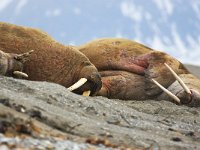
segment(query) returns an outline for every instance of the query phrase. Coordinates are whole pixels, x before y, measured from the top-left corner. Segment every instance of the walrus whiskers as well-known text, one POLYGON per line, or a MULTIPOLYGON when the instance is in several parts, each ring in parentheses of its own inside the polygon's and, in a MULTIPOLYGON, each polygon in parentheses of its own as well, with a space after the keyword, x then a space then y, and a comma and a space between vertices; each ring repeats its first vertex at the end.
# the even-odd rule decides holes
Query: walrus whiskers
POLYGON ((81 79, 68 88, 67 89, 71 91, 72 91, 78 88, 83 85, 83 84, 87 82, 87 79, 85 78, 81 78, 81 79))
POLYGON ((28 75, 26 73, 19 71, 14 71, 13 74, 19 77, 26 78, 28 78, 28 75))
POLYGON ((172 100, 174 100, 180 104, 180 99, 175 95, 168 90, 156 81, 157 80, 152 79, 153 82, 159 87, 164 91, 162 92, 164 92, 172 98, 174 99, 172 100))
POLYGON ((192 94, 190 90, 182 80, 173 70, 170 66, 165 63, 164 62, 165 65, 170 71, 173 75, 183 88, 184 89, 186 93, 191 94, 192 94))

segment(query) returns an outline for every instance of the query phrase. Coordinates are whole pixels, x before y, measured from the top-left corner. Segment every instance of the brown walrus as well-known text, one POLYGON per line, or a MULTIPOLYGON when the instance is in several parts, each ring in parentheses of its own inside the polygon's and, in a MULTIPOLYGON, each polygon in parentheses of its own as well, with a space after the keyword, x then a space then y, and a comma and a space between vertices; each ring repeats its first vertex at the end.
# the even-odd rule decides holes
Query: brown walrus
POLYGON ((91 63, 87 57, 72 46, 65 46, 57 42, 53 39, 47 34, 41 31, 36 29, 19 26, 11 24, 0 22, 0 49, 5 53, 10 53, 19 54, 27 52, 29 50, 34 50, 32 54, 29 57, 29 61, 25 62, 23 70, 29 76, 27 80, 45 81, 57 83, 62 85, 66 87, 70 86, 82 78, 87 79, 86 83, 75 91, 77 93, 81 93, 85 91, 91 90, 92 95, 96 93, 101 87, 101 79, 99 74, 95 66, 91 63))
POLYGON ((139 100, 143 100, 152 98, 157 99, 162 99, 171 100, 175 99, 177 103, 186 104, 192 106, 200 106, 200 80, 189 72, 184 66, 184 65, 174 58, 167 54, 162 52, 156 51, 143 45, 133 41, 125 39, 115 38, 104 38, 95 40, 78 47, 78 49, 88 57, 92 63, 96 66, 102 77, 103 86, 97 95, 104 96, 110 98, 114 98, 126 100, 134 99, 139 100), (181 85, 177 82, 173 75, 168 66, 178 74, 189 88, 185 87, 187 92, 184 91, 181 85), (163 90, 155 84, 156 81, 162 85, 165 89, 168 88, 171 93, 172 98, 162 92, 163 90))

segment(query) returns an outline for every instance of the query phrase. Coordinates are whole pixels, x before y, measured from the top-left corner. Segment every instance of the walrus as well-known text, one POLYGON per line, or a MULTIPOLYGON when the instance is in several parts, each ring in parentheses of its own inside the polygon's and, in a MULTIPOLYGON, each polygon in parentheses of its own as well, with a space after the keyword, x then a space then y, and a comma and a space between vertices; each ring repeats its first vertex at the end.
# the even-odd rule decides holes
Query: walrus
POLYGON ((28 57, 29 61, 23 62, 23 69, 18 69, 28 75, 28 80, 53 82, 64 86, 72 90, 76 93, 80 94, 86 91, 91 91, 91 95, 95 95, 101 88, 101 79, 97 69, 89 60, 87 57, 75 48, 71 46, 66 46, 56 41, 46 33, 40 30, 32 28, 20 26, 8 23, 0 22, 0 50, 6 53, 21 54, 25 53, 30 50, 33 50, 32 54, 28 57), (79 89, 75 83, 80 80, 78 79, 85 80, 80 84, 82 85, 79 89), (69 87, 74 84, 76 86, 69 87))
POLYGON ((172 101, 178 104, 186 104, 192 106, 200 106, 200 80, 189 72, 184 66, 181 62, 169 55, 163 52, 154 50, 146 46, 136 42, 127 39, 117 38, 105 38, 94 40, 83 45, 77 46, 78 49, 89 58, 89 59, 96 67, 100 73, 102 78, 102 87, 97 95, 106 97, 110 98, 126 100, 135 100, 158 99, 156 100, 164 99, 172 101), (176 76, 180 76, 184 82, 183 82, 176 76))

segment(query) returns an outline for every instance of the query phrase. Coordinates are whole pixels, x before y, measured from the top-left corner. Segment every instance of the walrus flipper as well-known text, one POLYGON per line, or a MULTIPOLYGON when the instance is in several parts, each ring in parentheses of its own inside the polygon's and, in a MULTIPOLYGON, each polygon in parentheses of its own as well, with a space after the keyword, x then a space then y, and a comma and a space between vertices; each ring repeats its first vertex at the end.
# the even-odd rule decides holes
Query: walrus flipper
POLYGON ((10 76, 18 78, 26 78, 29 76, 26 73, 22 72, 24 63, 28 60, 29 56, 33 51, 32 49, 31 51, 21 54, 6 53, 0 50, 0 75, 10 76))
POLYGON ((165 63, 166 63, 171 66, 171 67, 175 72, 179 72, 179 68, 180 62, 168 55, 162 52, 156 51, 155 51, 148 54, 149 56, 148 60, 147 60, 149 65, 147 69, 145 71, 145 78, 146 78, 145 82, 145 86, 146 94, 153 97, 154 96, 160 94, 162 91, 159 87, 152 82, 152 79, 156 80, 158 82, 166 88, 168 88, 175 80, 174 76, 171 73, 168 69, 164 64, 165 63))

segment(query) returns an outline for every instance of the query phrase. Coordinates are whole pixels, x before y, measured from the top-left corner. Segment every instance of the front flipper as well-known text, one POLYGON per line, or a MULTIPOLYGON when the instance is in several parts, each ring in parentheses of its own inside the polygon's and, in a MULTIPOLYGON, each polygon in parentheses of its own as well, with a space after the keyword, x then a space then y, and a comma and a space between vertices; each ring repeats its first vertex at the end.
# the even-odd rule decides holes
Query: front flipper
POLYGON ((166 63, 177 73, 187 72, 187 71, 180 62, 169 55, 166 55, 168 54, 161 52, 155 51, 148 54, 148 58, 147 60, 149 65, 147 69, 145 71, 145 79, 146 77, 145 83, 145 87, 146 93, 150 96, 154 96, 160 94, 162 91, 159 87, 152 82, 152 79, 156 80, 158 82, 166 88, 172 84, 175 80, 175 79, 171 73, 168 69, 164 64, 165 63, 166 63))

